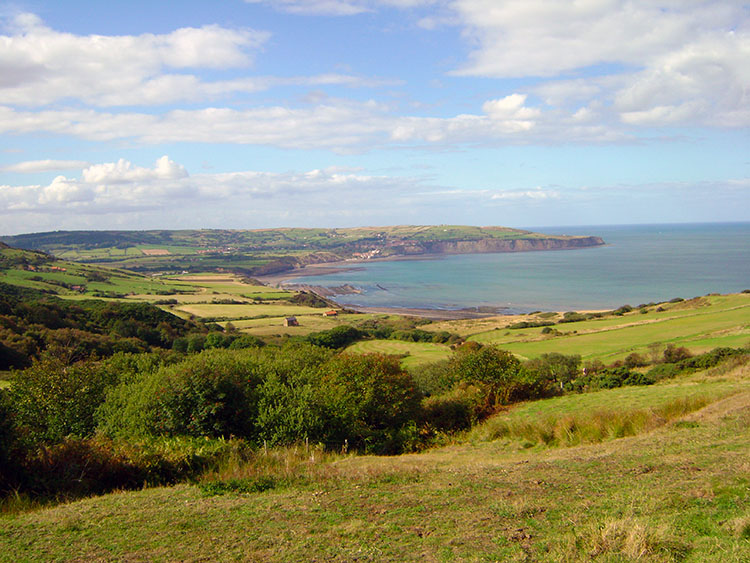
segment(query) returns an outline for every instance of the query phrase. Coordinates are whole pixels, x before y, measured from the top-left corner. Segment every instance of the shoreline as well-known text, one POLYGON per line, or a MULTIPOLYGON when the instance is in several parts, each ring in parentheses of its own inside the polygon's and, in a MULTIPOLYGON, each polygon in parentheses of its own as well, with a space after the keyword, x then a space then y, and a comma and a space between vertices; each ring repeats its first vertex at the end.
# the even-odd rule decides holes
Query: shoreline
POLYGON ((444 258, 447 254, 421 254, 412 256, 399 255, 361 260, 350 259, 332 262, 324 262, 308 264, 303 267, 273 274, 253 276, 256 280, 273 287, 282 288, 286 281, 302 277, 324 275, 332 274, 349 271, 355 271, 361 269, 360 265, 373 262, 407 261, 430 260, 435 260, 444 258))
POLYGON ((362 306, 340 302, 336 297, 356 293, 355 289, 341 292, 333 291, 339 288, 330 288, 308 284, 294 284, 293 280, 303 277, 325 275, 361 269, 358 265, 368 262, 404 261, 439 259, 446 255, 436 254, 413 256, 397 256, 365 260, 350 260, 310 264, 304 267, 280 273, 254 277, 260 282, 276 288, 311 292, 336 303, 339 307, 361 313, 388 314, 419 317, 437 321, 475 319, 508 316, 527 315, 523 312, 511 312, 504 307, 469 307, 457 309, 429 308, 425 307, 374 306, 362 306))

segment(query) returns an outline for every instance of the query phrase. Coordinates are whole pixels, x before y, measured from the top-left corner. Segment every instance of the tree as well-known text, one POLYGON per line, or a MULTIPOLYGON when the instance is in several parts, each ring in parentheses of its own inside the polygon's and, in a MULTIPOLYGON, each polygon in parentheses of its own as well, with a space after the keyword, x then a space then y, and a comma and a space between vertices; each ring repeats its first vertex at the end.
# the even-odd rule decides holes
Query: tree
POLYGON ((521 368, 519 360, 509 352, 492 346, 485 346, 478 349, 472 347, 462 346, 450 360, 453 376, 457 382, 462 382, 481 386, 485 393, 485 407, 491 411, 501 404, 507 404, 519 395, 529 382, 521 368))

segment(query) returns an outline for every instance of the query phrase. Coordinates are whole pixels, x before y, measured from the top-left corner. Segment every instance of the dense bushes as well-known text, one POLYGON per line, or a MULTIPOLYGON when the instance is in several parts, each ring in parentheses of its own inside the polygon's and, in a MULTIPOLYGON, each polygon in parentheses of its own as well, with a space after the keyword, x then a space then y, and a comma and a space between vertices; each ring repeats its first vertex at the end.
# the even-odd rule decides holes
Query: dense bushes
POLYGON ((191 333, 205 332, 205 328, 191 321, 184 320, 147 303, 102 301, 98 300, 66 301, 33 289, 21 288, 0 282, 0 369, 25 368, 45 353, 55 355, 70 364, 93 356, 104 357, 120 352, 141 352, 156 348, 171 348, 175 342, 191 333))
POLYGON ((94 415, 97 408, 103 402, 106 387, 113 383, 108 373, 93 363, 80 363, 68 366, 59 360, 54 358, 36 362, 31 367, 15 375, 7 397, 13 409, 16 427, 22 440, 32 444, 58 442, 68 435, 82 437, 91 435, 96 427, 94 415))
MULTIPOLYGON (((76 362, 70 366, 58 358, 46 358, 13 375, 10 389, 0 392, 0 477, 28 491, 94 491, 141 482, 168 482, 176 475, 188 475, 215 454, 209 452, 203 457, 184 444, 218 444, 234 436, 251 445, 284 445, 306 441, 331 449, 350 448, 373 453, 397 453, 412 450, 442 433, 462 430, 516 401, 533 399, 558 393, 654 383, 658 375, 589 363, 585 372, 580 369, 581 357, 550 353, 523 364, 509 352, 471 342, 457 348, 451 359, 417 369, 413 376, 402 369, 396 357, 348 354, 303 342, 291 342, 282 347, 207 350, 187 356, 172 351, 144 354, 117 354, 105 360, 76 362), (167 443, 173 439, 176 449, 139 454, 144 444, 167 443), (73 471, 81 469, 80 486, 69 483, 73 471), (185 456, 169 457, 186 447, 185 456)), ((677 364, 659 364, 676 369, 702 369, 745 350, 717 349, 710 353, 680 360, 677 364)))

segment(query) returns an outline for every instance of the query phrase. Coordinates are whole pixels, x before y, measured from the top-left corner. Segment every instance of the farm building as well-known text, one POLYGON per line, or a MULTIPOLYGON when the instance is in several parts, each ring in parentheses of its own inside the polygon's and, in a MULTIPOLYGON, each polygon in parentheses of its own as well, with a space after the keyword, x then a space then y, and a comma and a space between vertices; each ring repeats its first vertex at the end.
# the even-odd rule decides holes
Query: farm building
POLYGON ((284 326, 288 327, 293 326, 299 326, 299 323, 295 316, 289 316, 291 317, 286 317, 284 320, 284 326))
POLYGON ((334 317, 338 315, 337 311, 333 310, 330 310, 323 313, 323 316, 328 317, 334 317))

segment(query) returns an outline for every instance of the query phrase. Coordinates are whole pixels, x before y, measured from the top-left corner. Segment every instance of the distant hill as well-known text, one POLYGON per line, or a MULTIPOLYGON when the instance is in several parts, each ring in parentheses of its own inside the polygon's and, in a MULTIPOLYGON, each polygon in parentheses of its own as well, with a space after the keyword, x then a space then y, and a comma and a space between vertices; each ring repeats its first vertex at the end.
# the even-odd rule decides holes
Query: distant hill
POLYGON ((291 228, 248 230, 163 230, 141 231, 60 231, 0 237, 2 241, 15 247, 39 250, 78 262, 106 264, 141 271, 186 270, 190 271, 222 269, 257 275, 290 270, 312 263, 333 262, 346 259, 365 260, 398 256, 416 256, 428 254, 455 254, 555 250, 598 246, 605 243, 601 238, 594 236, 555 236, 496 226, 486 227, 439 225, 435 226, 398 226, 331 229, 305 229, 291 228))

